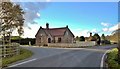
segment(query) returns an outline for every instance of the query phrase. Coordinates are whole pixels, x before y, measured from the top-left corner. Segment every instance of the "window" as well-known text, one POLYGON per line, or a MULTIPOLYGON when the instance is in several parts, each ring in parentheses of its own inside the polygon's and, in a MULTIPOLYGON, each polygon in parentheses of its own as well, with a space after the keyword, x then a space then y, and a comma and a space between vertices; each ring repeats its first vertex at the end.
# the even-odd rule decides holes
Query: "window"
POLYGON ((39 43, 41 43, 41 38, 39 38, 39 43))
POLYGON ((62 42, 61 41, 61 38, 58 38, 58 43, 62 42))
POLYGON ((68 37, 66 40, 67 44, 68 42, 68 37))
POLYGON ((48 39, 48 43, 51 43, 51 39, 49 37, 48 39))

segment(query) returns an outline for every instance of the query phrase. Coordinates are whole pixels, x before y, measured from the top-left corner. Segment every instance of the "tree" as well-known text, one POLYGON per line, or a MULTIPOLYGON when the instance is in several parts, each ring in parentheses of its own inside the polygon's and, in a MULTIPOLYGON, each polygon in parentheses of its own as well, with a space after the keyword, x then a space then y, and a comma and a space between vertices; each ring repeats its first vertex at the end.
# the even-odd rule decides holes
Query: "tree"
POLYGON ((84 36, 80 36, 79 41, 85 41, 85 37, 84 36))
POLYGON ((9 44, 11 40, 10 40, 12 32, 16 29, 18 30, 19 37, 20 36, 23 34, 24 30, 23 31, 24 17, 23 19, 24 12, 22 8, 21 9, 20 5, 14 4, 10 2, 4 2, 0 3, 0 8, 2 8, 0 12, 0 16, 1 26, 2 30, 0 32, 3 33, 3 39, 5 36, 9 36, 9 44))
POLYGON ((75 39, 77 42, 79 39, 79 37, 77 35, 75 39))
POLYGON ((101 40, 106 40, 104 33, 103 35, 102 33, 101 40))
POLYGON ((101 40, 100 36, 96 33, 95 32, 94 37, 98 45, 100 45, 101 40))
POLYGON ((106 35, 102 34, 101 39, 101 44, 111 44, 110 40, 106 39, 108 38, 104 36, 106 35))
MULTIPOLYGON (((120 30, 120 27, 118 30, 118 59, 120 59, 120 32, 119 34, 120 30)), ((118 2, 118 12, 120 12, 120 2, 118 2)), ((118 13, 118 17, 120 17, 120 13, 118 13)), ((118 22, 120 22, 120 18, 118 18, 118 22)), ((120 60, 118 61, 119 63, 120 65, 120 60)), ((119 25, 118 24, 118 26, 119 26, 119 25)))
MULTIPOLYGON (((120 40, 118 40, 118 59, 120 59, 120 40)), ((120 64, 120 60, 118 60, 119 65, 120 64)), ((119 37, 119 39, 120 39, 120 38, 119 37)))
POLYGON ((106 40, 107 41, 104 34, 102 34, 101 39, 101 43, 104 44, 105 44, 106 40))
POLYGON ((22 37, 18 36, 11 36, 11 40, 15 40, 22 39, 22 37))

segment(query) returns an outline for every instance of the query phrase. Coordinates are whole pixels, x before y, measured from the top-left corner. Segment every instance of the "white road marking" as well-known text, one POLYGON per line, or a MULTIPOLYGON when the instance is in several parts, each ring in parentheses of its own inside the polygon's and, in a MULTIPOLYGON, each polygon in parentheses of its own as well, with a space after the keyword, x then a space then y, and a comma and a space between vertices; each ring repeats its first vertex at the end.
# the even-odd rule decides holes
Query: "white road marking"
POLYGON ((7 67, 13 67, 23 64, 30 62, 37 60, 36 58, 34 59, 33 59, 26 61, 13 65, 7 67))
POLYGON ((101 68, 102 69, 104 64, 103 65, 104 61, 104 58, 106 54, 107 54, 109 50, 107 50, 103 55, 102 57, 100 66, 101 68))

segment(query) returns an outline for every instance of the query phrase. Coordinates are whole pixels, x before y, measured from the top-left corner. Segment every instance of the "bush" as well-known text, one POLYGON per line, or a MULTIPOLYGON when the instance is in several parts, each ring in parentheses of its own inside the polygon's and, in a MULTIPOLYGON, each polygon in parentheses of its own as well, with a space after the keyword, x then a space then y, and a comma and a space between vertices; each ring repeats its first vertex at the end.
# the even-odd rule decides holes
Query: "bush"
POLYGON ((32 46, 33 45, 35 44, 35 38, 22 38, 19 40, 20 39, 11 40, 11 42, 21 43, 19 44, 23 45, 29 45, 29 43, 30 41, 32 46))
POLYGON ((111 42, 107 40, 102 40, 101 43, 104 44, 111 44, 111 42))
POLYGON ((47 44, 43 44, 43 46, 49 46, 47 44))
POLYGON ((83 36, 82 35, 79 39, 79 41, 85 41, 85 37, 83 36))
POLYGON ((117 56, 118 52, 118 49, 116 48, 114 49, 113 49, 108 53, 106 54, 108 55, 107 59, 108 67, 111 69, 119 69, 120 67, 120 65, 118 63, 118 54, 117 56))

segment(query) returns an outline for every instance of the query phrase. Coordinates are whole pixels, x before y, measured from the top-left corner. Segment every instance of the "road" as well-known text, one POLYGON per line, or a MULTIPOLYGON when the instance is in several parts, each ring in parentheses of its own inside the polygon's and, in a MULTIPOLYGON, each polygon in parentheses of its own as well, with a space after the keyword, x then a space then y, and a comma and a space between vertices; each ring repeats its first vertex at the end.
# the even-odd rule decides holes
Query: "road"
POLYGON ((34 54, 33 56, 27 59, 20 61, 14 63, 9 66, 10 67, 101 67, 103 55, 107 50, 118 46, 112 45, 114 46, 101 46, 95 47, 97 46, 90 48, 49 48, 33 47, 26 47, 22 46, 25 48, 31 50, 34 54))

